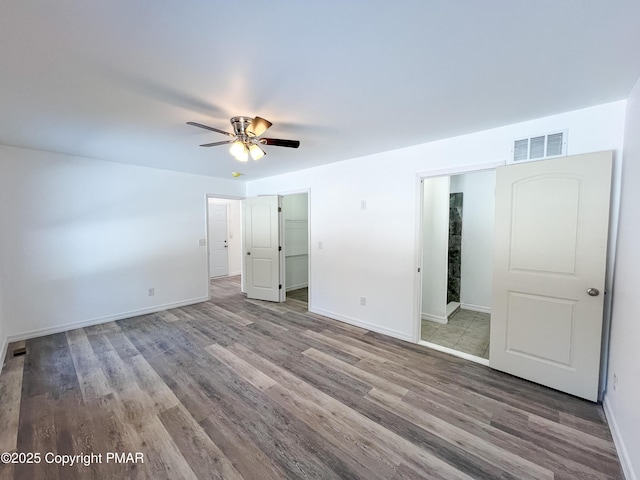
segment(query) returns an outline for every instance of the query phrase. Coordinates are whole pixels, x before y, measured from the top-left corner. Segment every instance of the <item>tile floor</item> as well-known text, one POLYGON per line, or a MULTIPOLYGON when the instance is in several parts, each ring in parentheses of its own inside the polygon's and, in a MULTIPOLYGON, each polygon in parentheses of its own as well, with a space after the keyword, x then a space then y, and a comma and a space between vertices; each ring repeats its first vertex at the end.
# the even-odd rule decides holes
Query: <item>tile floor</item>
POLYGON ((421 339, 426 341, 484 358, 488 360, 489 352, 489 338, 490 314, 460 309, 450 317, 447 324, 441 324, 422 319, 421 339))
POLYGON ((286 292, 286 298, 289 299, 289 298, 298 300, 303 302, 307 302, 308 304, 308 289, 309 288, 306 287, 286 292))

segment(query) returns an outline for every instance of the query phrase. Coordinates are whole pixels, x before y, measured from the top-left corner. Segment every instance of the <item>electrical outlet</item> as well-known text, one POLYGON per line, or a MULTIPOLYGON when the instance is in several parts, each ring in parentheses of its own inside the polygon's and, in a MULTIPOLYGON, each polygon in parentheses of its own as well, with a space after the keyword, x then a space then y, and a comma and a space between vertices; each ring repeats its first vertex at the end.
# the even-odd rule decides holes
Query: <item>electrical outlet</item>
POLYGON ((148 291, 148 296, 154 296, 155 294, 155 289, 153 288, 149 288, 148 291))
POLYGON ((361 200, 361 210, 366 210, 367 208, 367 204, 366 200, 361 200))
POLYGON ((362 306, 366 306, 366 297, 362 296, 361 298, 360 296, 360 305, 362 306))
POLYGON ((617 374, 614 373, 613 378, 613 390, 615 391, 617 388, 618 381, 618 377, 617 374))
POLYGON ((318 243, 318 249, 323 249, 323 243, 324 242, 320 241, 318 243))
POLYGON ((202 246, 206 246, 206 239, 199 239, 198 242, 199 246, 204 247, 202 246))

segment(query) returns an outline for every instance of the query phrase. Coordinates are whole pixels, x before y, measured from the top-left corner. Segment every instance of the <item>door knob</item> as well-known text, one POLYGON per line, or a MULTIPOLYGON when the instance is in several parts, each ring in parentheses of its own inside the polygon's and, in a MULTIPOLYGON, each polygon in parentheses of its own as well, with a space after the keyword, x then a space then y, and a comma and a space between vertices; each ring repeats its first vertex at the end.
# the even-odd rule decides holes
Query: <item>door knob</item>
POLYGON ((251 253, 249 252, 246 253, 247 255, 251 255, 251 253))
POLYGON ((599 290, 595 288, 590 288, 586 290, 588 294, 589 295, 594 297, 599 295, 599 290))

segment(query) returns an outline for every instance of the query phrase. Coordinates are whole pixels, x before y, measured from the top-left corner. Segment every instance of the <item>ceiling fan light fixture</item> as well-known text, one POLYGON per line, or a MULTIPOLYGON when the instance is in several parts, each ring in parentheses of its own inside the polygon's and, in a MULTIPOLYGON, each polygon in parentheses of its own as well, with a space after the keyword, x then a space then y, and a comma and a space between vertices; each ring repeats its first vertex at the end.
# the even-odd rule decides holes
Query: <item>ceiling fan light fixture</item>
POLYGON ((244 152, 236 156, 235 155, 235 159, 241 162, 247 162, 249 158, 249 154, 248 149, 245 148, 244 152))
POLYGON ((249 146, 249 152, 253 160, 258 160, 265 156, 267 154, 266 153, 259 145, 254 143, 249 146))
POLYGON ((210 126, 194 122, 187 122, 188 125, 194 126, 226 135, 235 138, 234 140, 221 141, 201 144, 202 147, 208 147, 217 146, 225 144, 231 144, 229 151, 235 159, 241 162, 247 162, 250 155, 253 160, 259 160, 267 154, 261 146, 266 145, 281 147, 296 148, 300 147, 300 141, 271 138, 264 138, 261 136, 266 130, 272 126, 272 123, 261 117, 236 116, 231 118, 230 120, 234 133, 226 132, 210 126))
POLYGON ((240 141, 236 141, 230 146, 229 152, 239 161, 244 162, 248 161, 249 152, 244 142, 240 141))
POLYGON ((245 130, 248 135, 252 137, 256 137, 262 135, 266 130, 272 126, 272 123, 265 119, 260 117, 256 117, 252 119, 250 123, 245 130))
POLYGON ((238 161, 242 162, 246 162, 249 158, 247 148, 244 143, 239 140, 237 142, 233 142, 229 148, 229 153, 235 157, 238 161))

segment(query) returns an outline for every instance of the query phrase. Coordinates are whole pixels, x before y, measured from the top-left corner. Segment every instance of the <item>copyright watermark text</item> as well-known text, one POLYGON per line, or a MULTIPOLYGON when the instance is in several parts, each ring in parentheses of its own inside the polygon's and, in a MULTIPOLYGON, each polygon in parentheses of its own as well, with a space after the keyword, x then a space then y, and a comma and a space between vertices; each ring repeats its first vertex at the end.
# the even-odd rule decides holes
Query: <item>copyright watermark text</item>
POLYGON ((73 467, 77 465, 83 465, 87 467, 94 464, 131 464, 144 463, 144 453, 140 452, 117 452, 95 453, 85 453, 69 455, 67 454, 59 454, 51 452, 47 452, 43 454, 39 452, 5 452, 0 455, 0 461, 5 464, 38 464, 42 463, 73 467))

